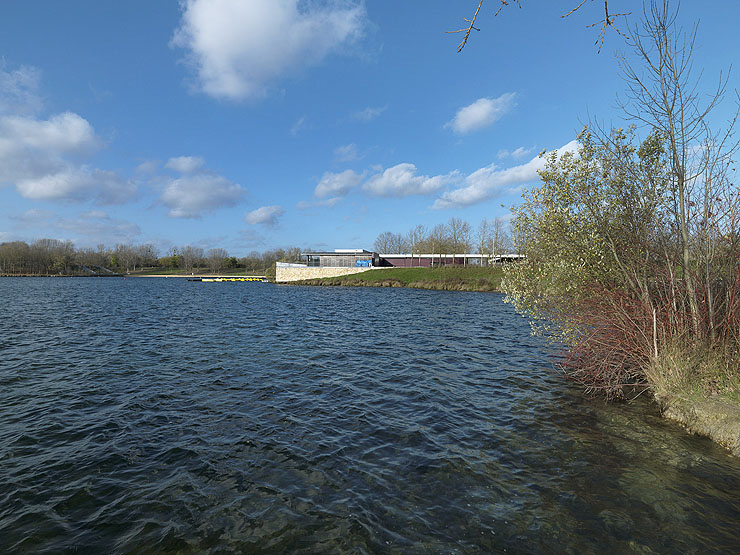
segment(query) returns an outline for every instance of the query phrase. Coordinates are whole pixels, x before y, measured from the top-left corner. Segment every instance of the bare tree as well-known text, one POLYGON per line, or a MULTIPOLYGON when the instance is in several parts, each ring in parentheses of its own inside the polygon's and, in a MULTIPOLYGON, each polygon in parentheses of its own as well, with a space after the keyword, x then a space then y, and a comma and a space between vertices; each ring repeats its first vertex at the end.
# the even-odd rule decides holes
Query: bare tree
POLYGON ((262 262, 260 253, 257 251, 252 251, 245 257, 241 258, 239 262, 243 265, 248 273, 257 271, 262 269, 262 262))
POLYGON ((374 243, 374 248, 375 252, 380 253, 391 253, 394 243, 394 235, 391 231, 387 231, 379 234, 374 243))
MULTIPOLYGON (((718 223, 718 204, 723 202, 718 193, 726 188, 728 168, 739 144, 732 139, 737 109, 726 130, 717 133, 710 128, 709 116, 724 97, 728 76, 720 74, 716 89, 707 97, 700 88, 701 72, 695 76, 692 72, 692 59, 697 29, 696 25, 687 33, 676 25, 677 11, 671 9, 668 0, 652 0, 641 23, 630 30, 630 46, 640 65, 635 65, 623 53, 618 58, 628 87, 626 99, 620 103, 628 117, 660 132, 666 139, 671 168, 670 193, 666 206, 676 224, 679 237, 681 262, 680 273, 685 280, 694 333, 699 330, 699 304, 694 270, 697 260, 702 259, 706 264, 711 263, 713 245, 712 236, 709 232, 712 222, 718 223), (696 237, 702 237, 703 252, 697 252, 696 237)), ((724 203, 733 202, 726 195, 724 203)))
POLYGON ((491 240, 490 236, 491 232, 491 227, 488 220, 484 218, 479 224, 476 236, 476 247, 479 254, 491 254, 490 250, 491 240))
POLYGON ((390 249, 389 253, 400 254, 405 254, 409 249, 409 247, 405 236, 399 233, 391 234, 390 249))
POLYGON ((425 241, 426 244, 424 250, 428 250, 432 255, 432 261, 434 258, 435 253, 441 261, 442 255, 449 252, 449 238, 447 226, 443 224, 437 224, 429 233, 425 241))
POLYGON ((471 231, 469 223, 461 219, 454 217, 449 220, 447 227, 448 227, 452 251, 453 255, 462 253, 470 249, 470 235, 471 231))
POLYGON ((200 264, 204 256, 203 249, 199 247, 195 247, 188 245, 181 249, 179 254, 182 267, 186 272, 192 272, 194 268, 200 264))
POLYGON ((75 252, 72 242, 46 238, 36 240, 30 245, 28 253, 28 265, 29 273, 44 274, 52 273, 57 274, 69 273, 74 260, 75 252))
POLYGON ((228 253, 225 249, 221 248, 211 248, 207 253, 208 265, 211 270, 215 273, 219 273, 223 268, 226 263, 226 259, 228 258, 228 253))
POLYGON ((0 274, 12 274, 29 272, 28 268, 29 256, 29 245, 21 241, 13 241, 0 244, 0 274))
POLYGON ((508 233, 506 224, 502 218, 496 217, 493 221, 491 233, 491 254, 495 256, 499 256, 509 251, 511 247, 511 238, 509 233, 508 233))
POLYGON ((284 250, 284 256, 281 262, 295 263, 300 262, 301 249, 297 247, 291 247, 284 250))
POLYGON ((112 254, 112 260, 116 262, 115 265, 123 269, 127 273, 136 268, 138 260, 138 256, 136 250, 132 245, 124 244, 117 244, 112 254))
POLYGON ((137 262, 141 267, 146 266, 152 266, 156 265, 158 257, 158 253, 156 248, 151 244, 142 244, 135 247, 137 258, 137 262))
POLYGON ((421 255, 423 244, 427 234, 426 227, 422 225, 417 225, 407 233, 406 240, 410 253, 412 256, 412 267, 413 265, 413 254, 421 255))

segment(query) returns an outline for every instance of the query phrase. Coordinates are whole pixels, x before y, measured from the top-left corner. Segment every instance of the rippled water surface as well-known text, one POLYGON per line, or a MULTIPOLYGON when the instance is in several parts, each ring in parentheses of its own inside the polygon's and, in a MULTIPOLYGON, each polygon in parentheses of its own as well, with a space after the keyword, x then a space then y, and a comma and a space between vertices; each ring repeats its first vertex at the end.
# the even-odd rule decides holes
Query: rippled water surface
POLYGON ((498 295, 390 289, 282 287, 256 283, 197 283, 179 279, 9 279, 0 281, 0 552, 113 552, 130 553, 251 552, 432 553, 506 552, 734 552, 740 544, 740 463, 710 441, 685 434, 678 426, 662 420, 647 401, 614 406, 584 397, 553 370, 547 348, 498 295))

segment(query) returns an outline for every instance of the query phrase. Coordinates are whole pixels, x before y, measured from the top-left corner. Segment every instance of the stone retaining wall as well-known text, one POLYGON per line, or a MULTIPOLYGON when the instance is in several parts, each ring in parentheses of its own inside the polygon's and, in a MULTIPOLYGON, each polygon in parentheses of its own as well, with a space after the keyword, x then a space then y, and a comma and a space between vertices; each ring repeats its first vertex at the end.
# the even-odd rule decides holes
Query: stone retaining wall
POLYGON ((310 279, 335 277, 359 273, 378 268, 366 267, 297 267, 294 265, 290 267, 281 266, 279 263, 276 267, 276 275, 275 282, 282 283, 310 279))

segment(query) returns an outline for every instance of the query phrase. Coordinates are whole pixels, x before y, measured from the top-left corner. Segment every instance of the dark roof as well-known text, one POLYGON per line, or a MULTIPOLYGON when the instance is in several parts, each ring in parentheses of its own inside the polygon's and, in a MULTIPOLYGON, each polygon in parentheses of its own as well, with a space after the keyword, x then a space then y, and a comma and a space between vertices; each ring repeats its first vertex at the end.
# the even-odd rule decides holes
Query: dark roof
POLYGON ((300 253, 301 256, 311 255, 332 256, 345 256, 358 255, 363 256, 372 255, 376 254, 374 252, 365 250, 345 252, 324 251, 304 252, 300 253))

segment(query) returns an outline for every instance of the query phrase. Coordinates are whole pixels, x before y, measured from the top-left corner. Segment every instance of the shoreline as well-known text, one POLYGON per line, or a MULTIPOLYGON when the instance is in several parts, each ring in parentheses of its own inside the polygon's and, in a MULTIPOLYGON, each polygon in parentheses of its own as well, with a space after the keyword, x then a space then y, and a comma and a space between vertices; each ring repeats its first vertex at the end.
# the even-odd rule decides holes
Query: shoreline
POLYGON ((337 287, 367 287, 380 288, 384 287, 395 288, 407 288, 429 290, 470 292, 489 292, 502 293, 497 288, 483 286, 482 287, 467 283, 423 282, 411 282, 407 284, 395 279, 390 279, 381 281, 345 280, 341 278, 320 278, 315 279, 281 283, 278 285, 337 287))
POLYGON ((0 278, 232 278, 255 277, 265 278, 262 276, 231 275, 213 274, 204 274, 200 273, 198 274, 93 274, 95 275, 87 274, 0 274, 0 278))
POLYGON ((0 278, 103 278, 124 277, 128 277, 123 274, 97 274, 93 275, 87 274, 77 274, 79 275, 71 274, 0 274, 0 278))
POLYGON ((121 277, 132 278, 191 278, 189 279, 198 278, 225 278, 223 279, 232 278, 259 278, 264 279, 265 276, 258 276, 238 275, 234 274, 230 275, 214 274, 204 274, 200 273, 198 274, 127 274, 121 277))
POLYGON ((662 417, 678 423, 689 433, 705 437, 726 448, 736 457, 740 457, 740 407, 716 398, 691 399, 683 396, 675 396, 654 393, 653 399, 659 406, 662 417))

